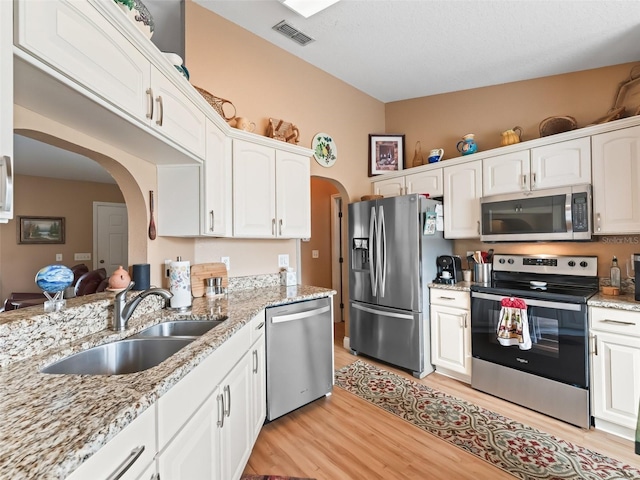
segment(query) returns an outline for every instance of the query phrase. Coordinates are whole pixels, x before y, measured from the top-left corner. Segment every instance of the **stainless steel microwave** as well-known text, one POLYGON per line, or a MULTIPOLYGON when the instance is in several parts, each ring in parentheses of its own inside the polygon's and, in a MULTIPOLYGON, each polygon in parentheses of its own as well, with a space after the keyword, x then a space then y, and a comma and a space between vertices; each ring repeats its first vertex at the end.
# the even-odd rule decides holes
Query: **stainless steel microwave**
POLYGON ((580 241, 591 240, 592 232, 592 195, 591 184, 492 196, 481 198, 481 241, 490 242, 516 241, 520 242, 535 241, 580 241))

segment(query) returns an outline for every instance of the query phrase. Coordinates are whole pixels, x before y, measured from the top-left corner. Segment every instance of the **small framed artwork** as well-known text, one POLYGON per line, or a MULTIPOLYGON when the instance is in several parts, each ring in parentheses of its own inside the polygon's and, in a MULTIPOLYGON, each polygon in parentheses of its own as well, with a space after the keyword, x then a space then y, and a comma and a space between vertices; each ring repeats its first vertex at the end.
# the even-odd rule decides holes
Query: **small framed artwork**
POLYGON ((371 176, 404 170, 404 145, 405 135, 401 135, 369 134, 369 162, 368 175, 371 176))
POLYGON ((65 217, 48 217, 26 216, 18 216, 18 244, 65 244, 65 217))

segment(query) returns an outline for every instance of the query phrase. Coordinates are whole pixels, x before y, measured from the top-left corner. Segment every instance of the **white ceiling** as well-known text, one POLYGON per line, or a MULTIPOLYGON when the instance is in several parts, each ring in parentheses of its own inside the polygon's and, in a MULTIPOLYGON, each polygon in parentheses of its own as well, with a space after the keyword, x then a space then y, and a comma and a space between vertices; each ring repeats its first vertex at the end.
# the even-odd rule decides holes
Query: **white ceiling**
MULTIPOLYGON (((276 0, 192 0, 208 9, 379 100, 389 102, 577 71, 640 60, 640 0, 343 0, 307 19, 295 13, 276 0), (274 25, 283 20, 316 40, 303 47, 272 29, 274 25)), ((93 160, 16 135, 15 156, 15 172, 19 174, 115 183, 110 175, 93 160)), ((183 0, 156 0, 178 2, 183 0)))
POLYGON ((640 0, 342 0, 306 20, 276 0, 193 0, 219 15, 383 102, 388 102, 547 76, 640 60, 640 0), (304 47, 272 29, 281 19, 316 40, 304 47))

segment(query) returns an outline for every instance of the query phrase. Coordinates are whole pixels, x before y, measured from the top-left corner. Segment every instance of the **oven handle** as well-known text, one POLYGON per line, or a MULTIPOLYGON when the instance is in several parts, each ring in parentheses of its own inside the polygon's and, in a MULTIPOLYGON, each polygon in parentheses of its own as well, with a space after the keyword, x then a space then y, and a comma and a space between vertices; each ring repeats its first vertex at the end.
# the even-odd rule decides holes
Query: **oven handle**
MULTIPOLYGON (((535 299, 523 298, 527 306, 535 306, 548 308, 552 308, 560 310, 581 311, 582 308, 580 304, 576 304, 539 300, 535 299)), ((476 292, 471 293, 472 298, 478 298, 490 300, 500 301, 505 298, 509 298, 509 296, 503 295, 499 295, 476 292)))

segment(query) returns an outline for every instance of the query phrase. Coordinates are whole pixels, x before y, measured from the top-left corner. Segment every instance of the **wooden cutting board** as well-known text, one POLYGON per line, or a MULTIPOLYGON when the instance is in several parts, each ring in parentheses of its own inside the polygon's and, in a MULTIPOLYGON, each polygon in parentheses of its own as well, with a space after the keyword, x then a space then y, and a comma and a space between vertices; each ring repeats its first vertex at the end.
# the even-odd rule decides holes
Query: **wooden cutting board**
POLYGON ((196 298, 204 296, 206 288, 206 279, 213 277, 222 277, 222 286, 226 288, 228 285, 228 274, 225 264, 220 262, 215 263, 211 263, 195 264, 191 266, 191 286, 192 296, 196 298))

